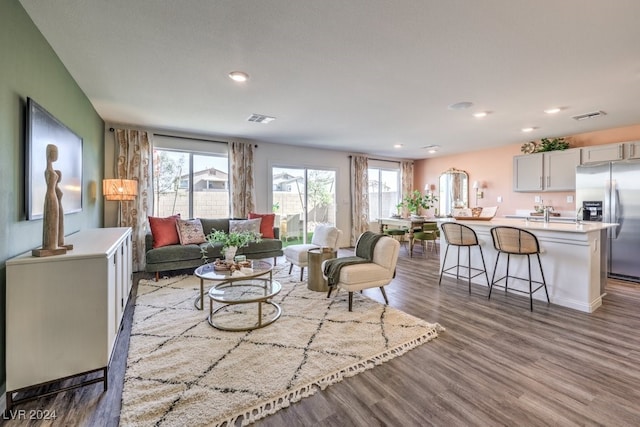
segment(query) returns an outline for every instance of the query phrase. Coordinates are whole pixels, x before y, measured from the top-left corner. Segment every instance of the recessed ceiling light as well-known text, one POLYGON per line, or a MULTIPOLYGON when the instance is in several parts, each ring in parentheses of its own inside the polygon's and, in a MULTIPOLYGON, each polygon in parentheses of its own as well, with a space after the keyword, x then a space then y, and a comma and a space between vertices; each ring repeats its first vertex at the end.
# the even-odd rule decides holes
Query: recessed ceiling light
POLYGON ((233 80, 237 82, 246 82, 250 76, 246 73, 241 71, 233 71, 229 73, 229 77, 233 80))
POLYGON ((526 133, 534 131, 534 130, 538 128, 535 127, 525 127, 527 128, 522 128, 521 131, 526 133))
POLYGON ((482 112, 477 112, 473 114, 474 117, 479 118, 483 118, 487 116, 489 114, 485 111, 480 111, 482 112))
POLYGON ((403 144, 396 143, 393 147, 396 148, 402 148, 403 146, 403 144))
POLYGON ((448 106, 448 109, 453 110, 462 110, 467 109, 473 106, 473 103, 468 101, 462 101, 464 102, 459 102, 452 104, 448 106))
POLYGON ((546 109, 543 111, 547 114, 555 114, 561 111, 561 108, 557 107, 552 108, 546 109))

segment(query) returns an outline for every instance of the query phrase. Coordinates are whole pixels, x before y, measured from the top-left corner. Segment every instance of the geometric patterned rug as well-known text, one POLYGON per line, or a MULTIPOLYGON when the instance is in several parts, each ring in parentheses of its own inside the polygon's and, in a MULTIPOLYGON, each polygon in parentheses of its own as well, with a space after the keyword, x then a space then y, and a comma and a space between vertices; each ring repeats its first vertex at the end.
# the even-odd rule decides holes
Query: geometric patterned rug
MULTIPOLYGON (((206 294, 203 312, 194 308, 193 301, 199 290, 199 279, 193 276, 172 277, 158 281, 140 280, 133 319, 122 401, 120 424, 124 426, 222 426, 245 425, 271 414, 342 379, 375 367, 435 338, 443 328, 374 301, 354 292, 353 311, 348 312, 347 293, 342 291, 327 300, 326 293, 308 290, 304 281, 296 280, 297 275, 286 275, 287 266, 276 266, 273 278, 281 283, 282 291, 272 299, 282 307, 282 316, 272 324, 260 329, 244 332, 224 332, 211 327, 207 320, 209 306, 206 294)), ((255 316, 256 305, 237 305, 229 316, 255 316)))

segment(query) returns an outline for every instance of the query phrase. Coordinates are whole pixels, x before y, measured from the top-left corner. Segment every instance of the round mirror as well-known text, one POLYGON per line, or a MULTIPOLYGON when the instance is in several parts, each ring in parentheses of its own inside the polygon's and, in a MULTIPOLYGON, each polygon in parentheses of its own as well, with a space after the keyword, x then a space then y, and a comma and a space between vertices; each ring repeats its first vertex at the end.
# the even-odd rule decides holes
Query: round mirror
POLYGON ((439 216, 450 216, 453 208, 463 208, 468 207, 468 174, 464 171, 452 168, 440 174, 439 181, 439 216))

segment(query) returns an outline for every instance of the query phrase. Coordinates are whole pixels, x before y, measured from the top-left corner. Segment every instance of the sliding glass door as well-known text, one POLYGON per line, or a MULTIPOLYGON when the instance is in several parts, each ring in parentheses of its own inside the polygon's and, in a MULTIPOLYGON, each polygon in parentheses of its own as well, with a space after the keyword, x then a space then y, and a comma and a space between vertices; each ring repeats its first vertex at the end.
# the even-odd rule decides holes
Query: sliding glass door
POLYGON ((276 215, 276 223, 280 228, 280 235, 284 245, 310 242, 316 224, 321 223, 336 225, 336 197, 335 192, 336 172, 332 170, 284 167, 272 167, 272 191, 273 211, 276 215))

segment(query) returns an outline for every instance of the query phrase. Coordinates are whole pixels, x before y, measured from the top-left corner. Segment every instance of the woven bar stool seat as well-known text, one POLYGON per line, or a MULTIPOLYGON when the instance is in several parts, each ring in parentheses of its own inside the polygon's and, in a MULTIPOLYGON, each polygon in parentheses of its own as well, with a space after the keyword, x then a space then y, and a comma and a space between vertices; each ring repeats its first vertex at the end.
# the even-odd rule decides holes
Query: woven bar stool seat
POLYGON ((515 227, 499 226, 491 229, 491 234, 493 241, 494 247, 498 252, 490 286, 489 294, 488 298, 490 298, 493 287, 497 286, 505 289, 505 294, 508 290, 528 294, 530 299, 530 310, 533 311, 533 294, 540 289, 544 289, 546 295, 547 303, 550 302, 541 262, 540 257, 541 250, 536 236, 528 231, 515 227), (524 277, 514 276, 509 274, 510 260, 510 256, 527 256, 528 277, 524 277), (499 260, 502 254, 507 254, 506 274, 502 277, 496 280, 495 278, 499 260), (508 279, 518 280, 528 282, 529 286, 529 290, 527 291, 508 287, 508 279), (541 280, 532 280, 531 256, 537 257, 541 280), (498 284, 504 279, 504 285, 498 284), (533 290, 534 284, 539 285, 533 290))
POLYGON ((471 293, 471 280, 479 275, 484 274, 488 285, 489 281, 486 269, 483 253, 475 231, 469 227, 455 222, 446 222, 441 225, 442 234, 447 244, 447 246, 441 268, 439 283, 440 286, 444 274, 455 276, 458 281, 461 278, 468 280, 469 293, 471 293), (445 268, 450 247, 457 247, 457 263, 450 267, 445 268), (477 247, 479 252, 482 266, 472 267, 471 250, 472 247, 477 247), (467 255, 468 261, 466 266, 460 263, 460 248, 467 247, 467 255), (461 270, 466 271, 466 275, 461 275, 461 270))

